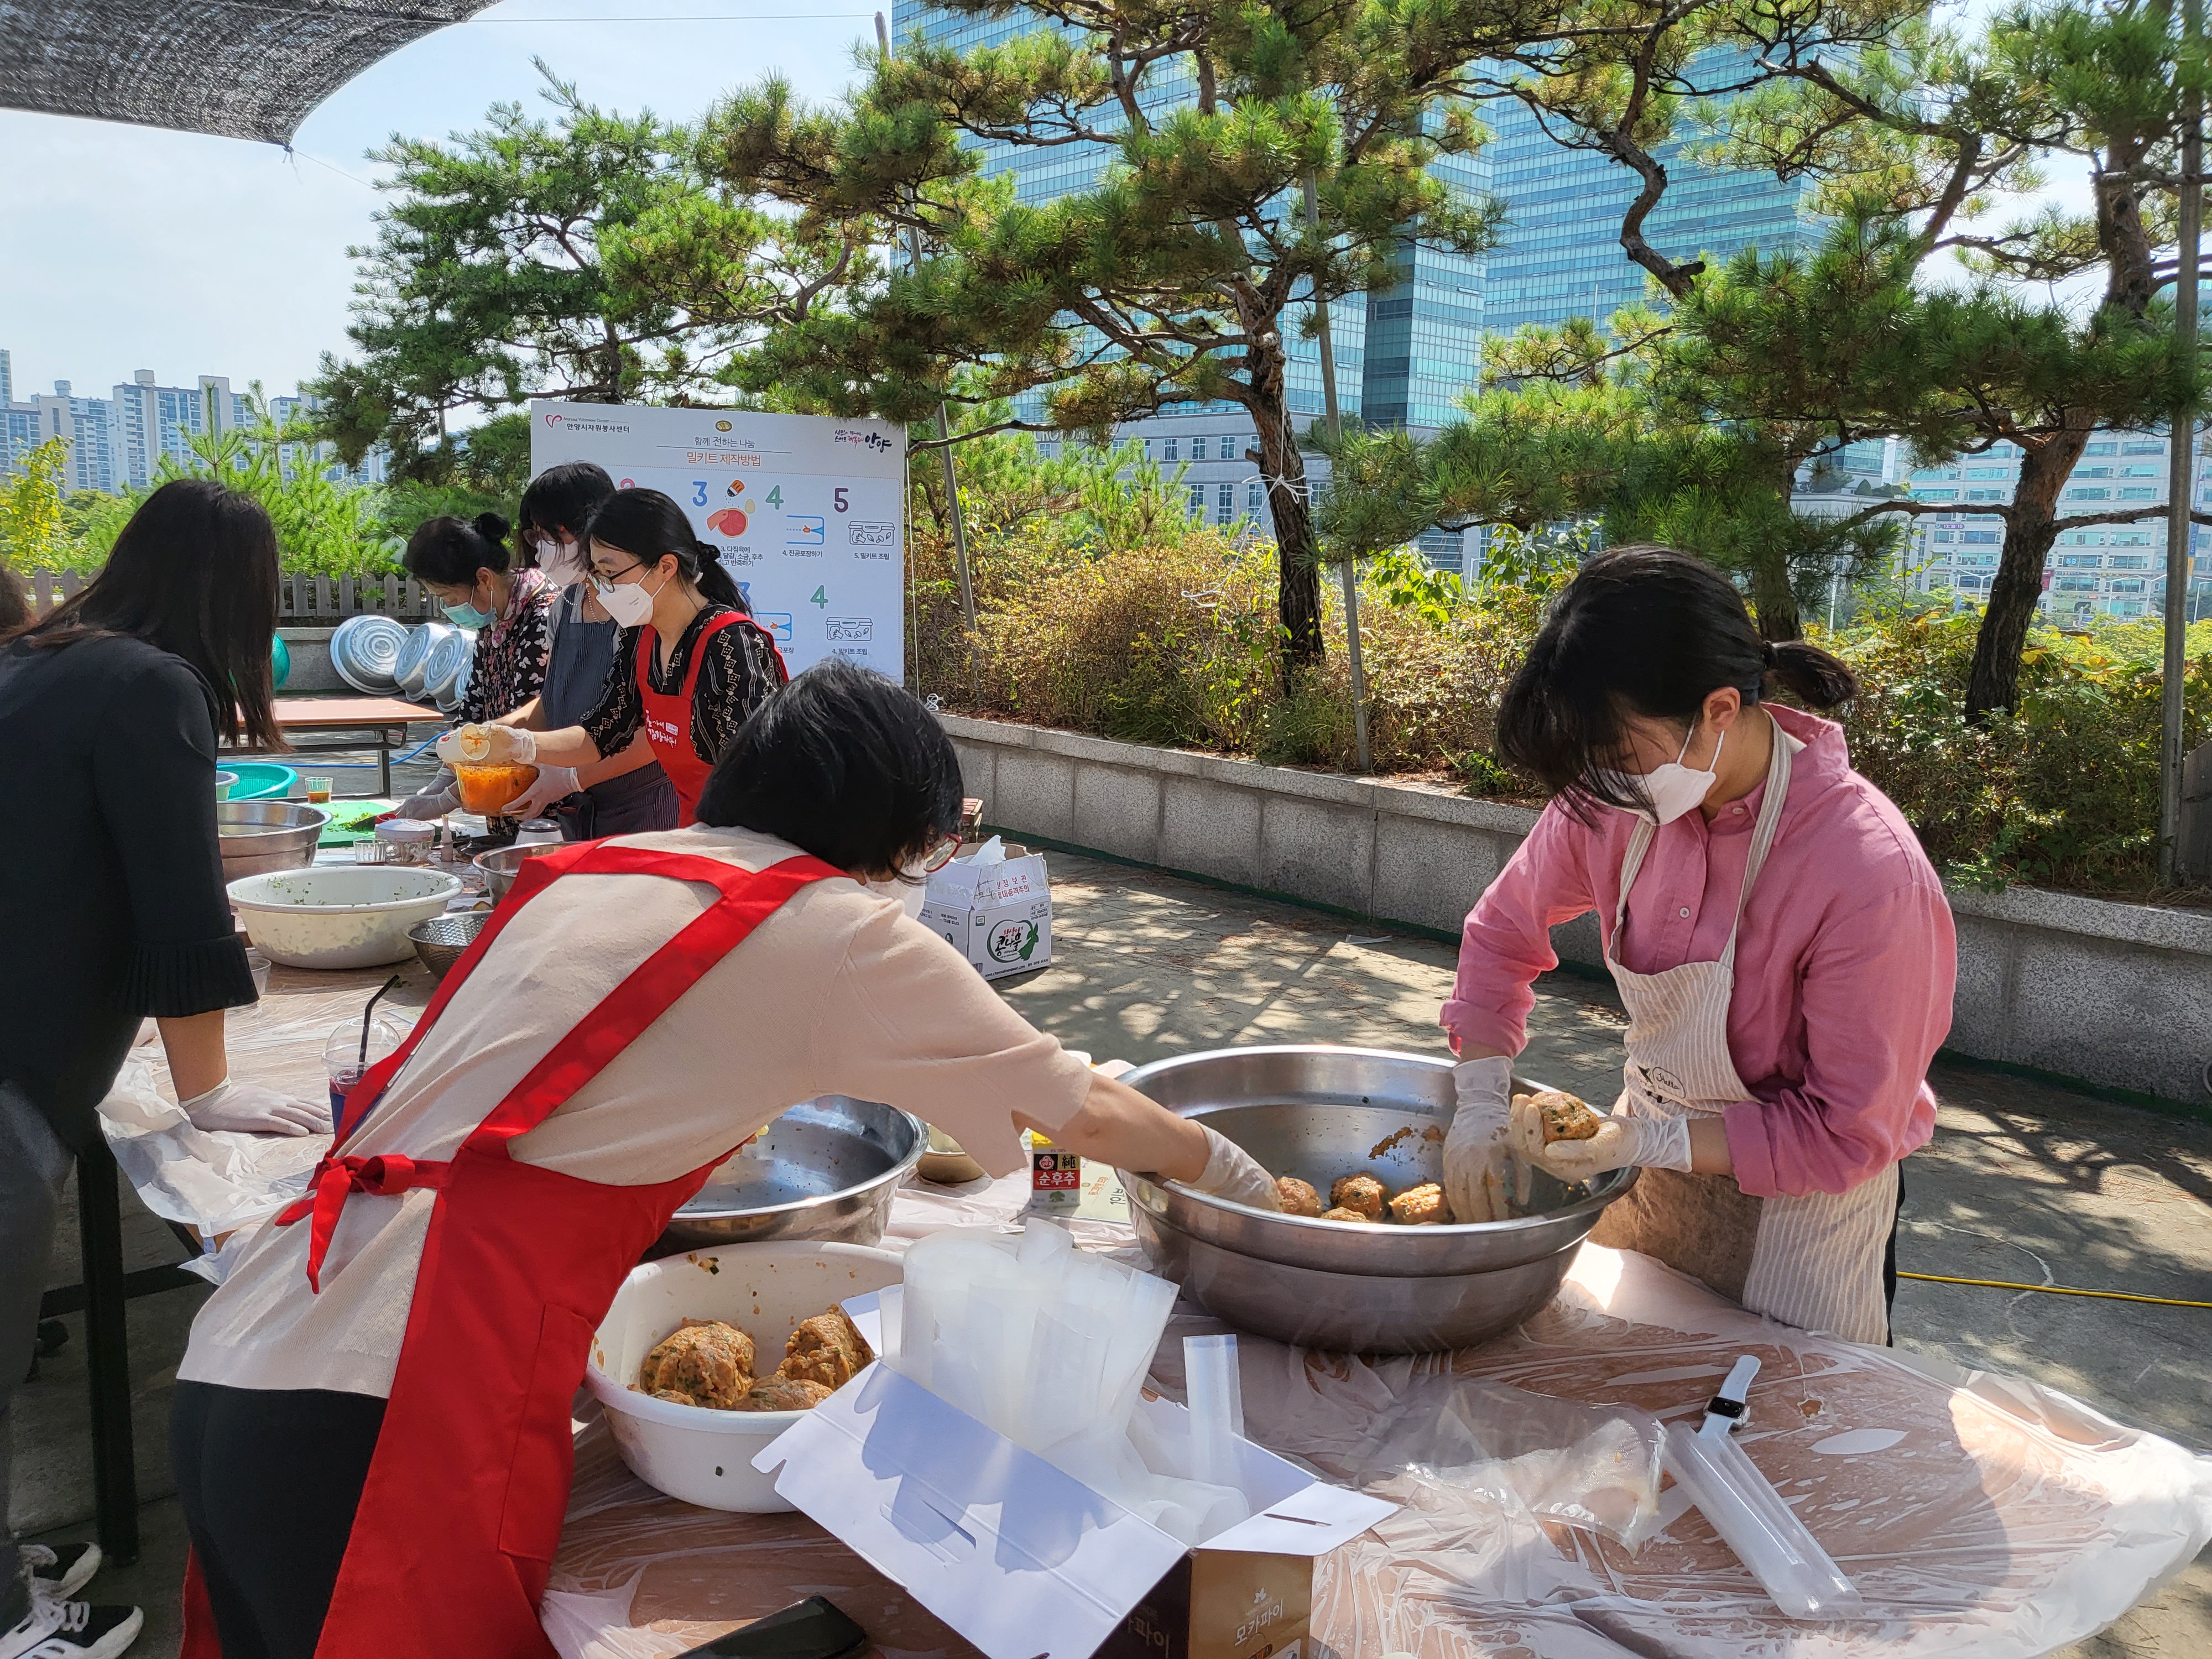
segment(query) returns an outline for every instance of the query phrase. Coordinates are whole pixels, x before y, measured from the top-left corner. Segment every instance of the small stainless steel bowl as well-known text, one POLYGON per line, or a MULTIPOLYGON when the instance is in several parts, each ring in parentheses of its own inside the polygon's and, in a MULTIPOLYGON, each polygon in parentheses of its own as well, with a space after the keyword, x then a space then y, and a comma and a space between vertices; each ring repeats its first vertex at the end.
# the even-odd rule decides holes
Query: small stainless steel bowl
MULTIPOLYGON (((1520 1323, 1551 1300, 1600 1212, 1634 1182, 1633 1170, 1571 1190, 1540 1171, 1532 1175, 1531 1214, 1505 1222, 1430 1226, 1345 1224, 1260 1212, 1124 1172, 1133 1225, 1153 1262, 1220 1317, 1250 1331, 1302 1346, 1346 1352, 1425 1352, 1466 1346, 1520 1323)), ((1339 1176, 1370 1172, 1393 1191, 1440 1178, 1443 1137, 1455 1106, 1449 1060, 1376 1050, 1299 1046, 1230 1049, 1179 1057, 1132 1071, 1123 1080, 1184 1116, 1202 1119, 1278 1176, 1297 1175, 1325 1194, 1339 1176)), ((1516 1079, 1518 1090, 1544 1086, 1516 1079)))
POLYGON ((511 845, 479 854, 472 861, 483 872, 495 902, 503 899, 510 890, 525 860, 538 854, 562 850, 566 842, 511 845))
POLYGON ((731 1244, 769 1239, 832 1241, 872 1245, 881 1241, 894 1194, 918 1163, 927 1143, 924 1125, 910 1115, 890 1106, 828 1095, 793 1107, 769 1123, 755 1140, 714 1171, 699 1194, 676 1212, 667 1228, 668 1237, 690 1245, 731 1244))
POLYGON ((464 911, 434 916, 412 927, 406 936, 413 943, 416 956, 436 980, 441 981, 481 932, 490 916, 487 911, 464 911))
POLYGON ((317 844, 332 814, 323 807, 278 799, 270 800, 218 801, 216 805, 221 861, 225 884, 246 876, 307 867, 313 863, 317 844))

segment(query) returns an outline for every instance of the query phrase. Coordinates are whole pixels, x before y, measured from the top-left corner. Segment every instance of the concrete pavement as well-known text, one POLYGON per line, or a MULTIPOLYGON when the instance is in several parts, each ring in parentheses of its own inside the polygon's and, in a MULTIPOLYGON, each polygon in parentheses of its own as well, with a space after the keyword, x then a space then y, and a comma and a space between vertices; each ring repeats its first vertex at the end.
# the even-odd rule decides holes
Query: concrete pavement
MULTIPOLYGON (((1024 1015, 1077 1048, 1136 1062, 1237 1042, 1325 1042, 1442 1052, 1434 1014, 1452 979, 1451 949, 1431 939, 1376 937, 1342 920, 1094 860, 1054 854, 1056 963, 1003 988, 1024 1015)), ((2048 1084, 1940 1063, 1934 1081, 1943 1103, 1936 1143, 1909 1162, 1899 1264, 1911 1272, 2205 1299, 2212 1279, 2212 1127, 2112 1104, 2048 1084)), ((2212 1447, 2212 1310, 1911 1282, 1900 1288, 1897 1319, 1900 1346, 2037 1379, 2202 1450, 2212 1447)), ((131 1329, 146 1553, 138 1568, 100 1579, 101 1596, 137 1596, 148 1605, 149 1629, 133 1652, 165 1659, 177 1651, 173 1603, 184 1549, 162 1443, 168 1393, 197 1292, 185 1290, 133 1304, 131 1329)), ((80 1331, 17 1401, 15 1525, 53 1537, 89 1536, 90 1488, 80 1331)), ((1622 1016, 1607 983, 1556 975, 1540 985, 1524 1071, 1598 1099, 1617 1089, 1622 1016)), ((2212 1651, 2212 1555, 2207 1555, 2107 1632, 2066 1651, 2071 1659, 2167 1659, 2212 1651)), ((136 1208, 125 1241, 132 1267, 175 1258, 163 1231, 136 1208)), ((73 1234, 58 1253, 53 1283, 76 1279, 73 1234)))

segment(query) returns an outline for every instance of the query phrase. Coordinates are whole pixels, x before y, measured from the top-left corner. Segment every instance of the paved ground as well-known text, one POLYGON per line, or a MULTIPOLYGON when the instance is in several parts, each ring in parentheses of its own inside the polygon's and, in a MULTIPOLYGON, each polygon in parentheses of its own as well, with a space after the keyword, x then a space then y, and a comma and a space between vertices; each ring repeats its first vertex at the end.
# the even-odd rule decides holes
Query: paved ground
MULTIPOLYGON (((1317 1041, 1435 1050, 1435 1011, 1451 978, 1450 949, 1426 939, 1377 939, 1325 916, 1086 860, 1054 856, 1056 963, 1006 989, 1024 1014, 1077 1048, 1137 1061, 1235 1042, 1317 1041)), ((1907 1271, 2203 1299, 2212 1281, 2212 1129, 2032 1081, 1945 1064, 1934 1079, 1945 1103, 1936 1142, 1910 1162, 1900 1259, 1907 1271)), ((2212 1310, 1909 1282, 1900 1291, 1897 1324, 1902 1346, 2035 1378, 2201 1449, 2212 1449, 2212 1310)), ((131 1324, 147 1541, 140 1566, 101 1580, 101 1594, 141 1598, 152 1616, 137 1653, 167 1659, 177 1650, 171 1607, 183 1551, 161 1440, 167 1396, 197 1291, 175 1291, 133 1304, 131 1324)), ((80 1333, 19 1399, 15 1525, 57 1537, 89 1536, 90 1485, 80 1333)), ((1541 986, 1525 1072, 1599 1097, 1617 1087, 1621 1014, 1604 983, 1559 975, 1541 986)), ((2171 1659, 2212 1652, 2212 1551, 2103 1636, 2067 1651, 2071 1659, 2171 1659)), ((132 1267, 174 1258, 165 1232, 141 1212, 129 1230, 132 1267)), ((53 1282, 74 1279, 74 1237, 58 1256, 53 1282)))

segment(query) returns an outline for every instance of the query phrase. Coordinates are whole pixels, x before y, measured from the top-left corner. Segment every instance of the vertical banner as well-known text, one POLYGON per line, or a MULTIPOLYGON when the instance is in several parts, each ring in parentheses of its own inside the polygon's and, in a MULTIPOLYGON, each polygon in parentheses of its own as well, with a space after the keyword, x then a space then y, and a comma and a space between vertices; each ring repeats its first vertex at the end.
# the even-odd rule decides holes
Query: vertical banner
POLYGON ((755 412, 532 401, 532 473, 563 462, 588 460, 605 468, 618 486, 657 489, 681 504, 701 539, 711 543, 794 674, 829 656, 841 656, 902 683, 904 672, 904 432, 894 423, 755 412))

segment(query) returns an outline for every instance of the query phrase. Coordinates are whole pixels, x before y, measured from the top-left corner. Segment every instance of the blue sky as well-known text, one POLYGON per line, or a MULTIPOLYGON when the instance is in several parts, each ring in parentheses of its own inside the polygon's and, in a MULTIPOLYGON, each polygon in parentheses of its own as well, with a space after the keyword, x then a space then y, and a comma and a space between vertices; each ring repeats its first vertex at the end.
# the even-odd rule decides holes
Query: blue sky
POLYGON ((537 55, 603 106, 690 118, 724 92, 781 68, 805 96, 830 98, 853 77, 852 46, 874 37, 869 0, 503 0, 474 21, 440 31, 374 66, 311 113, 295 137, 296 159, 268 144, 0 110, 0 240, 10 252, 0 299, 0 346, 12 350, 17 398, 70 378, 78 395, 101 395, 138 368, 153 368, 162 384, 188 384, 204 372, 287 392, 330 349, 342 349, 354 268, 345 249, 369 240, 378 198, 363 152, 395 132, 434 136, 473 125, 493 101, 538 99, 537 55))

